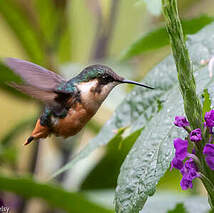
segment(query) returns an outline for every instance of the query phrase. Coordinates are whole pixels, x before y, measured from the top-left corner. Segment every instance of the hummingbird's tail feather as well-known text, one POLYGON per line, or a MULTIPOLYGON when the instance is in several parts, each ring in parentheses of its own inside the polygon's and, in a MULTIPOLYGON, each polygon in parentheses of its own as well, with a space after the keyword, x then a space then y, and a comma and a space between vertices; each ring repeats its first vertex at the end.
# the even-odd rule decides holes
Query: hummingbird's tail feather
POLYGON ((25 142, 23 145, 27 145, 33 141, 34 139, 33 135, 32 137, 31 135, 25 142))
POLYGON ((35 142, 39 142, 44 138, 36 138, 32 136, 30 136, 30 138, 29 136, 23 145, 27 145, 33 141, 35 142))
POLYGON ((50 133, 50 129, 46 126, 42 126, 40 123, 40 119, 38 119, 35 127, 30 137, 25 141, 24 145, 27 145, 33 141, 38 141, 39 139, 46 138, 50 133))

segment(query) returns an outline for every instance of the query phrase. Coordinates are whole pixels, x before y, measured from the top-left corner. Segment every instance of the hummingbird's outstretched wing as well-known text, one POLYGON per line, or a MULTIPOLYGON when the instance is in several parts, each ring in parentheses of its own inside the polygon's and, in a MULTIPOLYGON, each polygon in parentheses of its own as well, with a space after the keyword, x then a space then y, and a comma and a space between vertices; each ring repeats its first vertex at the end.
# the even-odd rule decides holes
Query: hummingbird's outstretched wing
POLYGON ((28 84, 33 86, 34 87, 39 88, 45 90, 52 90, 56 89, 57 86, 64 82, 66 82, 66 80, 61 77, 61 76, 40 66, 30 62, 24 60, 13 58, 6 58, 5 60, 5 64, 10 68, 17 74, 28 84))
POLYGON ((12 82, 8 84, 9 86, 13 87, 18 90, 39 100, 45 103, 50 105, 54 103, 57 96, 57 94, 55 92, 47 90, 41 89, 38 88, 30 85, 24 84, 20 85, 13 82, 12 82))
POLYGON ((61 103, 56 103, 57 99, 58 96, 62 96, 64 93, 68 93, 69 92, 64 92, 64 90, 62 89, 58 91, 58 86, 66 84, 66 80, 64 79, 59 75, 40 66, 30 62, 24 60, 13 58, 6 58, 4 63, 23 79, 26 83, 27 84, 23 84, 9 83, 9 85, 20 91, 33 97, 47 104, 52 105, 58 105, 61 103))

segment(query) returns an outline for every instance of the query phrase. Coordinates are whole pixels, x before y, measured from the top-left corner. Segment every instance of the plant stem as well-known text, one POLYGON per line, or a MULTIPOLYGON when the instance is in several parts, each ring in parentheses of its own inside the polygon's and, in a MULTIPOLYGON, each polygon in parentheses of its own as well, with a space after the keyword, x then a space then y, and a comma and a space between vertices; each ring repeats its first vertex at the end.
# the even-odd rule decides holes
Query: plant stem
POLYGON ((108 46, 114 29, 116 16, 118 12, 119 2, 119 0, 115 0, 111 1, 111 7, 109 19, 106 24, 103 18, 101 13, 99 16, 97 27, 97 32, 95 36, 95 43, 93 47, 93 55, 92 59, 95 60, 97 60, 102 59, 106 57, 108 53, 108 46))
POLYGON ((165 18, 166 22, 166 28, 168 32, 175 62, 177 67, 178 77, 181 93, 183 97, 184 103, 184 110, 192 128, 194 129, 199 127, 203 129, 202 114, 202 108, 199 100, 196 93, 196 89, 195 80, 193 74, 193 69, 185 42, 182 28, 178 13, 176 0, 162 0, 163 14, 165 18))

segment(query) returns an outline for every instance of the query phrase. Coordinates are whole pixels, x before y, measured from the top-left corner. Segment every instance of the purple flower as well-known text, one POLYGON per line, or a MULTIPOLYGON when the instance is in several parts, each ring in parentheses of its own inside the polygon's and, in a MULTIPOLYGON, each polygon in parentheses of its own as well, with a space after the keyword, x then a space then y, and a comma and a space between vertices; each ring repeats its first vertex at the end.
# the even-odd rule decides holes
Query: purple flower
POLYGON ((182 169, 180 171, 183 176, 184 177, 190 180, 192 180, 198 177, 200 177, 200 176, 197 171, 196 169, 192 168, 189 169, 185 167, 185 164, 182 169))
POLYGON ((170 169, 171 171, 173 167, 174 168, 180 170, 183 168, 183 161, 175 157, 174 157, 171 163, 171 167, 170 169))
POLYGON ((206 155, 214 156, 214 144, 206 144, 203 150, 203 154, 206 155))
POLYGON ((190 180, 184 176, 181 181, 180 183, 182 190, 186 190, 190 188, 192 188, 193 184, 192 186, 192 180, 190 180))
POLYGON ((182 140, 181 138, 177 138, 175 139, 174 140, 174 147, 176 151, 175 152, 175 157, 180 160, 181 160, 181 161, 185 159, 187 155, 188 141, 186 140, 182 140))
POLYGON ((183 177, 180 183, 182 189, 185 190, 189 188, 192 188, 192 180, 198 177, 200 177, 199 173, 197 172, 197 168, 195 164, 193 159, 190 158, 190 159, 186 161, 183 167, 180 171, 183 176, 183 177))
POLYGON ((209 169, 214 170, 214 156, 206 156, 205 158, 207 165, 211 168, 209 169))
POLYGON ((210 127, 214 127, 214 110, 212 110, 210 111, 205 113, 205 117, 204 118, 206 122, 206 126, 210 127))
POLYGON ((190 180, 194 180, 192 179, 199 177, 199 174, 197 172, 198 170, 193 159, 191 158, 189 159, 185 162, 185 163, 183 167, 180 171, 182 175, 190 179, 190 180))
POLYGON ((206 144, 203 150, 203 154, 206 156, 205 158, 207 165, 211 168, 209 169, 214 170, 214 144, 206 144))
POLYGON ((189 126, 189 122, 187 120, 184 116, 176 116, 175 118, 174 125, 178 126, 179 127, 184 127, 189 126))
POLYGON ((192 131, 191 130, 190 136, 190 140, 194 142, 198 142, 202 140, 201 130, 202 129, 198 128, 196 129, 192 131))
POLYGON ((190 169, 195 169, 197 172, 197 168, 195 163, 193 159, 191 158, 189 159, 185 162, 185 168, 190 169))
POLYGON ((174 168, 180 170, 183 168, 183 161, 186 157, 187 155, 188 141, 186 140, 182 140, 181 138, 177 138, 175 139, 174 140, 175 156, 172 161, 171 164, 171 169, 170 169, 171 171, 173 167, 174 168))

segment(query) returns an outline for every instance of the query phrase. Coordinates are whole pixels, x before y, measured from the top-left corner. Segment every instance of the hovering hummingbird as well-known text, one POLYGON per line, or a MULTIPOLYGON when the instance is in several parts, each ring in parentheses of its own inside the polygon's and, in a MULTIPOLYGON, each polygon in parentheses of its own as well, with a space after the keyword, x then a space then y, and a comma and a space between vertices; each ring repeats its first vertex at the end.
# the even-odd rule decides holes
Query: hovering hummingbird
POLYGON ((133 84, 152 89, 153 88, 131 80, 127 80, 113 72, 112 69, 106 66, 97 64, 86 67, 83 71, 75 77, 67 81, 59 75, 40 66, 27 61, 13 58, 6 58, 5 61, 6 65, 22 78, 26 82, 23 84, 9 83, 9 85, 24 93, 25 93, 43 102, 45 106, 43 113, 37 121, 36 125, 30 137, 25 141, 24 145, 28 145, 31 141, 45 138, 53 133, 57 136, 62 136, 65 138, 72 136, 78 133, 92 117, 97 111, 102 103, 111 91, 116 85, 124 83, 133 84))

